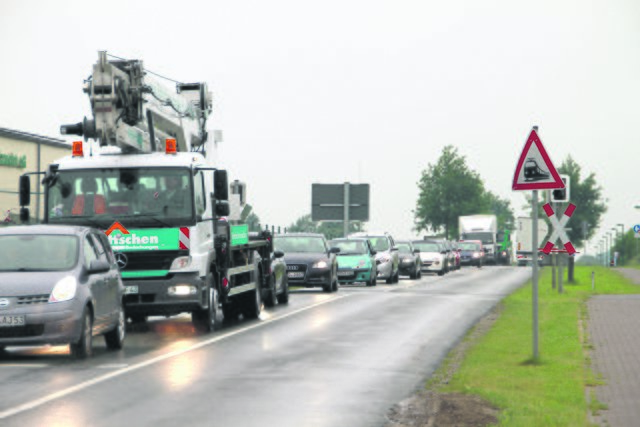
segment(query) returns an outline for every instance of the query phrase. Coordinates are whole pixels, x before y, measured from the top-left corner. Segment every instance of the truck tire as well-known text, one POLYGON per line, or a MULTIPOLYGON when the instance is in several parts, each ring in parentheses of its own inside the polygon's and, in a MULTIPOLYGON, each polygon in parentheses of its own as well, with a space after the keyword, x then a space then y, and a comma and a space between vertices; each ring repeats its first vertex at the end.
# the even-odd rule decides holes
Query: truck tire
POLYGON ((209 285, 207 308, 192 312, 192 321, 195 327, 199 332, 206 333, 212 332, 220 328, 220 323, 218 319, 218 295, 212 275, 207 275, 207 282, 209 285))
POLYGON ((277 295, 277 299, 279 304, 288 304, 289 300, 289 289, 288 280, 285 275, 283 279, 283 286, 282 284, 283 289, 281 294, 277 295))
POLYGON ((260 267, 257 264, 253 278, 255 282, 255 288, 253 292, 248 292, 241 296, 242 306, 241 310, 244 318, 253 319, 257 319, 260 315, 262 307, 262 291, 260 286, 262 274, 260 267))
POLYGON ((277 297, 276 282, 275 275, 271 274, 268 279, 269 284, 268 288, 264 290, 265 295, 264 302, 266 307, 274 307, 277 303, 277 297))

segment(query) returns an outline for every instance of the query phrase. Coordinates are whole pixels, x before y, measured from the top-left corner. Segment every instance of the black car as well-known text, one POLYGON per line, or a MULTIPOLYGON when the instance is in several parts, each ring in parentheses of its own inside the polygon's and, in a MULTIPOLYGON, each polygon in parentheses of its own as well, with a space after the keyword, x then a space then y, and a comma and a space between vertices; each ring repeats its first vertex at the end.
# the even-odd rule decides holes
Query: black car
POLYGON ((124 289, 116 262, 106 235, 97 229, 75 226, 32 225, 0 228, 0 349, 10 346, 57 345, 70 344, 71 353, 80 359, 92 355, 92 342, 95 335, 104 334, 107 348, 119 350, 123 346, 126 330, 123 302, 124 289))
POLYGON ((478 268, 482 267, 484 254, 483 252, 482 243, 479 241, 460 241, 458 245, 460 249, 460 253, 461 265, 466 265, 477 266, 478 268))
POLYGON ((274 246, 276 250, 284 252, 284 261, 286 262, 288 283, 293 286, 316 287, 322 287, 325 292, 333 292, 338 290, 337 267, 336 253, 340 250, 336 248, 330 248, 323 234, 307 233, 287 233, 274 236, 274 246))
POLYGON ((399 264, 399 274, 402 275, 408 276, 412 279, 416 279, 421 278, 421 269, 422 263, 420 255, 420 250, 415 248, 414 247, 411 241, 396 241, 396 247, 398 248, 399 264))

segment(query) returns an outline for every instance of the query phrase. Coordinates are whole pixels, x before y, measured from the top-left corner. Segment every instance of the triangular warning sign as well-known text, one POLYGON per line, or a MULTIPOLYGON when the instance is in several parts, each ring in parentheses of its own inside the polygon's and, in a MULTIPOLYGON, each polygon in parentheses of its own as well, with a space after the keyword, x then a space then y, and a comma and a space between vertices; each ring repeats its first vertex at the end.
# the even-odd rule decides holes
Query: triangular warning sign
POLYGON ((515 190, 531 190, 564 188, 564 183, 550 159, 540 140, 535 129, 533 129, 528 138, 518 162, 514 175, 512 189, 515 190))

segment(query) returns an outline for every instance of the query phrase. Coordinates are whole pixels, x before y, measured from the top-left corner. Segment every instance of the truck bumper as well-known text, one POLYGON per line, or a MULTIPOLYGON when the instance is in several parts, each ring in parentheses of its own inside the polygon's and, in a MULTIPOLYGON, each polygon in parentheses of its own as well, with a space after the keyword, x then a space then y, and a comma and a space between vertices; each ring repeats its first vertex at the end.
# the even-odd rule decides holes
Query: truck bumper
POLYGON ((123 281, 125 286, 126 293, 125 298, 125 310, 127 315, 163 315, 168 316, 203 308, 206 304, 206 282, 196 274, 178 274, 160 279, 128 279, 123 281), (187 293, 175 292, 176 288, 182 291, 194 289, 187 293))

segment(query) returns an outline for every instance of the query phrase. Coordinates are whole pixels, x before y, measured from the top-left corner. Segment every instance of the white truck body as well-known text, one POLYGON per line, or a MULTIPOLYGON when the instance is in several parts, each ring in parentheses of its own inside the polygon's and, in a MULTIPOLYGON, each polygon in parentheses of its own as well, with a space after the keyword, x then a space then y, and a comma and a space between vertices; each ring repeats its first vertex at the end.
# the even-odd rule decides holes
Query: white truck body
MULTIPOLYGON (((538 252, 537 248, 534 249, 532 243, 533 219, 529 217, 518 217, 516 220, 516 238, 515 243, 516 257, 518 266, 523 266, 530 265, 532 261, 534 252, 538 252)), ((543 242, 548 232, 548 225, 542 218, 538 218, 538 243, 543 242)))
POLYGON ((485 251, 485 261, 492 263, 497 262, 497 219, 496 215, 469 215, 469 216, 459 216, 459 230, 460 240, 481 240, 485 251))

